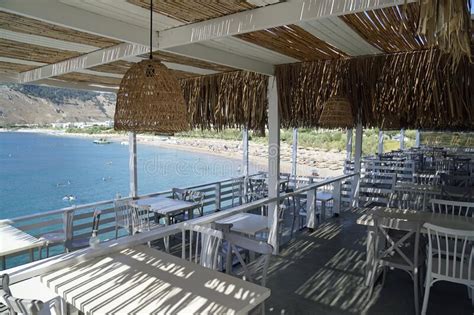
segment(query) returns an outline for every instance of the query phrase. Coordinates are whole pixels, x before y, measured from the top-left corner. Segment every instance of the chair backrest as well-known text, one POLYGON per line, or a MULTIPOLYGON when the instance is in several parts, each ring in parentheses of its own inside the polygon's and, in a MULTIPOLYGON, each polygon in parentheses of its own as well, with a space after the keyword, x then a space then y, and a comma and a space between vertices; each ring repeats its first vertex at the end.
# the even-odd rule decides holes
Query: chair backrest
POLYGON ((385 173, 371 172, 367 172, 363 174, 360 180, 359 195, 359 203, 365 207, 368 206, 377 205, 386 206, 395 186, 396 180, 396 174, 385 173))
POLYGON ((173 188, 172 191, 172 198, 178 200, 186 200, 188 195, 188 190, 180 188, 173 188))
POLYGON ((9 286, 9 278, 8 274, 1 275, 0 294, 3 298, 7 306, 10 310, 10 314, 16 314, 18 313, 30 315, 35 315, 39 313, 43 308, 45 304, 41 301, 37 300, 25 299, 17 298, 12 296, 9 286))
POLYGON ((436 174, 426 173, 415 173, 417 174, 413 174, 413 182, 417 184, 430 185, 438 185, 440 181, 440 175, 436 174))
POLYGON ((131 224, 132 234, 135 234, 140 232, 149 231, 150 229, 150 207, 147 205, 138 205, 135 203, 130 203, 131 219, 131 224))
POLYGON ((94 237, 98 235, 97 234, 99 230, 100 218, 101 214, 101 210, 95 209, 93 215, 92 233, 93 238, 94 237))
POLYGON ((431 199, 432 208, 432 212, 436 213, 456 215, 470 217, 474 217, 474 202, 464 202, 448 200, 438 199, 431 199))
POLYGON ((130 204, 129 200, 123 199, 121 199, 120 195, 117 195, 114 201, 115 218, 116 224, 119 227, 129 229, 131 225, 131 213, 130 204))
POLYGON ((200 213, 201 217, 204 213, 203 214, 204 208, 204 200, 205 196, 203 192, 190 190, 189 189, 188 194, 186 200, 196 203, 200 205, 198 209, 200 213))
POLYGON ((454 281, 474 285, 474 248, 472 245, 474 241, 474 230, 460 230, 443 227, 427 223, 424 226, 428 233, 428 269, 435 274, 454 281))
MULTIPOLYGON (((243 270, 244 280, 265 286, 267 275, 269 265, 273 250, 273 247, 268 243, 251 239, 235 233, 229 232, 224 233, 224 238, 228 246, 228 250, 236 256, 243 270), (243 249, 260 255, 255 260, 248 264, 246 262, 241 255, 239 249, 243 249)), ((225 272, 231 273, 230 268, 225 272)))
POLYGON ((182 259, 188 259, 189 261, 193 261, 201 266, 215 270, 218 266, 218 262, 219 254, 224 237, 223 232, 208 227, 184 223, 182 231, 182 259), (189 250, 186 252, 186 232, 189 232, 189 250))
POLYGON ((392 208, 417 210, 422 211, 424 204, 424 192, 420 192, 413 190, 407 189, 403 189, 395 188, 393 193, 391 195, 388 203, 388 207, 392 208))

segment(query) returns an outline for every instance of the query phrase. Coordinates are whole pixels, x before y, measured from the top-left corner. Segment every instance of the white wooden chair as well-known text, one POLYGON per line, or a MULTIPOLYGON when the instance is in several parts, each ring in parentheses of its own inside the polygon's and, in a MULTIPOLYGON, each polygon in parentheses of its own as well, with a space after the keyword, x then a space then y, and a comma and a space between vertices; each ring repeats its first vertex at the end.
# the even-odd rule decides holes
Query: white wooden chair
POLYGON ((448 214, 462 216, 470 217, 474 217, 474 202, 464 202, 448 200, 438 199, 431 199, 432 208, 432 212, 435 213, 448 214))
POLYGON ((9 285, 9 278, 8 274, 3 274, 1 277, 0 293, 10 312, 10 314, 18 314, 36 315, 40 313, 46 305, 42 301, 33 299, 25 299, 19 298, 12 296, 9 285))
POLYGON ((423 303, 422 314, 425 315, 427 311, 430 291, 432 285, 439 281, 448 281, 468 286, 467 287, 474 306, 474 299, 473 295, 474 285, 474 250, 473 246, 474 238, 474 231, 470 230, 457 230, 425 223, 423 227, 427 229, 428 235, 428 248, 427 265, 425 291, 423 303))
POLYGON ((182 259, 186 259, 207 268, 217 270, 219 263, 220 252, 224 236, 223 232, 208 227, 184 223, 182 231, 182 259), (187 231, 189 234, 189 249, 188 252, 186 243, 187 242, 186 235, 187 231))
POLYGON ((411 189, 403 189, 395 188, 393 192, 390 196, 390 198, 388 203, 388 207, 406 210, 409 209, 414 210, 423 211, 425 202, 425 197, 423 191, 421 193, 411 189))
POLYGON ((117 240, 119 233, 119 229, 124 229, 127 231, 128 235, 132 234, 131 209, 129 200, 121 199, 121 196, 118 194, 114 200, 115 220, 115 237, 117 240))
MULTIPOLYGON (((74 214, 74 210, 68 210, 63 213, 62 216, 63 223, 62 230, 58 232, 47 233, 40 236, 40 240, 45 241, 46 251, 46 256, 49 257, 49 250, 50 246, 60 244, 66 244, 66 242, 72 239, 73 232, 71 227, 72 227, 73 220, 74 214)), ((66 250, 66 246, 64 249, 66 250)))
POLYGON ((132 234, 143 233, 141 232, 149 231, 154 228, 160 226, 160 224, 155 222, 154 217, 149 217, 152 213, 148 205, 138 205, 135 203, 130 203, 131 215, 131 226, 132 234))
MULTIPOLYGON (((68 240, 65 245, 68 253, 69 252, 88 247, 89 245, 90 237, 85 236, 83 237, 72 237, 72 239, 68 240)), ((92 220, 92 227, 91 236, 93 237, 97 236, 99 229, 101 210, 95 209, 93 213, 92 220)), ((71 220, 71 225, 68 229, 72 231, 73 231, 73 220, 71 220)))
POLYGON ((382 215, 374 214, 374 225, 375 229, 374 238, 374 260, 372 270, 372 276, 370 280, 369 295, 369 299, 371 298, 375 284, 377 271, 379 267, 383 267, 383 275, 382 286, 385 280, 386 271, 387 267, 400 269, 408 273, 411 277, 413 282, 415 313, 419 315, 419 291, 420 271, 423 261, 419 255, 423 253, 420 249, 420 233, 421 225, 417 223, 413 223, 410 229, 407 231, 394 230, 397 232, 395 238, 392 234, 393 230, 390 224, 390 218, 386 218, 382 215))

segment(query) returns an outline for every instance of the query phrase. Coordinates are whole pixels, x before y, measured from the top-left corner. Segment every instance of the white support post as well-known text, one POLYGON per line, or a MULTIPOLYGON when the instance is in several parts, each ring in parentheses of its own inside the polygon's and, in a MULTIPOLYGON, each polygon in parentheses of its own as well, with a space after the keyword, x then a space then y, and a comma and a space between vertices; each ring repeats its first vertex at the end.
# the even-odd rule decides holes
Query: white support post
POLYGON ((244 176, 243 194, 245 202, 247 202, 248 185, 249 175, 249 141, 248 143, 249 135, 248 128, 244 128, 242 134, 242 143, 243 153, 242 168, 242 172, 244 176))
MULTIPOLYGON (((221 183, 217 183, 216 185, 215 183, 215 205, 216 211, 219 210, 221 210, 221 183)), ((234 187, 231 188, 234 189, 234 187)))
POLYGON ((130 185, 130 197, 134 198, 138 196, 137 177, 137 151, 136 134, 133 132, 129 132, 129 163, 130 185))
POLYGON ((359 192, 360 174, 361 168, 362 150, 363 130, 362 123, 357 124, 355 139, 355 147, 354 168, 354 172, 359 173, 358 175, 354 176, 352 183, 352 191, 353 195, 352 204, 353 208, 358 206, 359 192))
POLYGON ((293 128, 293 132, 292 151, 292 156, 291 173, 292 179, 296 180, 297 172, 297 157, 298 137, 298 130, 297 128, 293 128))
POLYGON ((378 155, 382 155, 384 151, 384 137, 383 130, 379 130, 378 139, 378 155))
POLYGON ((351 162, 352 156, 352 145, 353 133, 353 129, 349 129, 347 130, 346 139, 346 159, 344 163, 343 170, 344 174, 345 173, 347 172, 351 162))
POLYGON ((307 216, 307 224, 306 222, 307 228, 311 231, 313 231, 316 227, 316 196, 317 192, 316 189, 312 189, 308 191, 306 196, 307 198, 306 206, 307 216))
POLYGON ((421 133, 419 129, 417 129, 416 132, 415 147, 419 148, 421 145, 421 133))
POLYGON ((400 150, 404 150, 405 148, 405 130, 403 127, 400 131, 400 150))
MULTIPOLYGON (((277 91, 276 88, 275 79, 271 77, 269 81, 268 98, 269 109, 268 114, 269 144, 268 151, 268 198, 279 198, 280 159, 280 126, 277 91)), ((268 205, 268 223, 270 229, 268 239, 268 243, 272 245, 274 250, 274 254, 279 254, 279 202, 278 202, 273 202, 268 205)))

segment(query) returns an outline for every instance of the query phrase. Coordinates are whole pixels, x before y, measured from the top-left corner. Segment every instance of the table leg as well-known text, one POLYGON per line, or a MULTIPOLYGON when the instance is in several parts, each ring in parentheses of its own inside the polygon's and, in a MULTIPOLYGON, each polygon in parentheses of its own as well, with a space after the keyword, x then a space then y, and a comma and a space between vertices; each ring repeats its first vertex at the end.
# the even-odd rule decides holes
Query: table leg
POLYGON ((321 221, 325 221, 326 219, 326 201, 321 201, 321 221))
MULTIPOLYGON (((168 254, 169 252, 169 236, 165 236, 167 237, 164 237, 164 240, 165 250, 168 254)), ((170 225, 170 216, 167 214, 165 218, 165 226, 170 225)))
POLYGON ((188 220, 189 220, 193 219, 194 213, 194 208, 190 208, 192 209, 188 209, 188 220))
MULTIPOLYGON (((375 227, 368 227, 367 229, 366 250, 366 254, 365 275, 365 285, 368 286, 370 285, 372 277, 377 277, 376 275, 372 274, 375 252, 374 253, 375 247, 374 248, 375 237, 375 227)), ((375 272, 378 273, 378 271, 375 272)))

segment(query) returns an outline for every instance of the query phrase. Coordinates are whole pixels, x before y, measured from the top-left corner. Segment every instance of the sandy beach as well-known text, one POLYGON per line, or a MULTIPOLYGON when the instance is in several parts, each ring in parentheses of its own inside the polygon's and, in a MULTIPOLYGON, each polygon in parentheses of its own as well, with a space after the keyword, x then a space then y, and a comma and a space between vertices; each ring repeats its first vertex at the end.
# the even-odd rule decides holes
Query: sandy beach
MULTIPOLYGON (((170 148, 187 151, 214 155, 237 160, 241 160, 243 155, 241 141, 237 141, 214 139, 157 136, 151 135, 137 135, 137 141, 142 144, 166 148, 170 148)), ((341 174, 345 157, 345 152, 339 152, 335 150, 320 150, 312 148, 304 148, 298 147, 297 170, 298 175, 305 176, 311 175, 316 173, 320 176, 325 177, 335 176, 341 174)), ((113 142, 119 142, 128 143, 128 136, 123 134, 115 133, 94 134, 76 133, 67 133, 63 130, 49 129, 19 129, 9 131, 40 133, 56 136, 88 138, 93 139, 103 138, 113 142)), ((267 170, 268 156, 268 149, 267 145, 250 141, 249 146, 249 159, 252 166, 251 170, 267 170)), ((291 169, 291 146, 283 143, 280 148, 280 154, 281 158, 280 163, 281 172, 285 172, 289 173, 291 169)))

